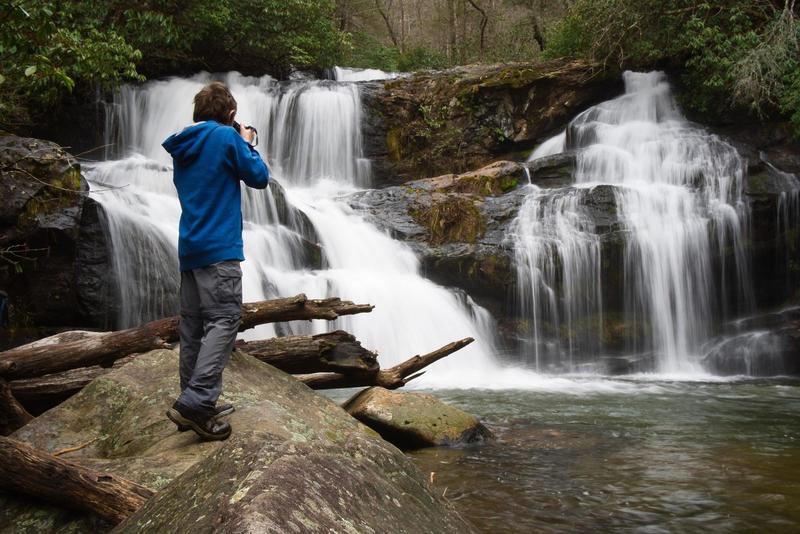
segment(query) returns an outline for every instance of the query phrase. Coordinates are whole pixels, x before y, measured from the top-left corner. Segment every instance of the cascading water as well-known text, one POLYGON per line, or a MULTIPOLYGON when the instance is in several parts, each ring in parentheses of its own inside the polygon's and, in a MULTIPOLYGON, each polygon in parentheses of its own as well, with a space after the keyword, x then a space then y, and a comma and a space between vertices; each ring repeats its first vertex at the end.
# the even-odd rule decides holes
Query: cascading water
POLYGON ((541 370, 551 365, 573 367, 576 353, 595 354, 599 349, 599 337, 592 330, 586 335, 574 336, 575 321, 592 317, 602 317, 602 298, 600 278, 600 240, 595 231, 593 221, 581 210, 581 190, 549 192, 531 184, 531 190, 518 215, 515 252, 519 278, 520 312, 531 319, 529 352, 533 353, 535 366, 541 370))
MULTIPOLYGON (((600 248, 586 214, 592 201, 589 190, 612 186, 620 239, 624 239, 624 255, 618 265, 607 265, 602 269, 623 271, 622 296, 624 322, 645 333, 627 344, 630 351, 653 351, 659 372, 695 372, 703 342, 711 335, 715 321, 749 306, 751 298, 748 266, 741 238, 746 230, 748 211, 742 197, 745 163, 731 145, 685 120, 678 110, 663 72, 641 73, 625 72, 625 95, 585 110, 571 122, 565 132, 542 145, 531 157, 540 157, 568 150, 576 150, 575 186, 559 192, 534 190, 518 216, 515 240, 522 304, 529 303, 536 352, 542 347, 542 333, 550 329, 550 339, 564 337, 563 324, 570 339, 576 319, 598 324, 594 337, 601 341, 604 321, 598 304, 618 289, 599 286, 602 278, 600 248), (560 291, 541 299, 541 287, 552 292, 557 286, 560 291), (735 299, 727 298, 732 286, 735 299)), ((565 361, 563 342, 552 357, 565 361)))
MULTIPOLYGON (((340 319, 336 324, 353 332, 368 348, 378 350, 384 367, 466 336, 478 338, 453 364, 443 359, 419 382, 425 385, 474 385, 494 367, 491 318, 471 301, 421 278, 415 254, 365 222, 337 198, 369 183, 369 166, 361 157, 359 88, 354 84, 319 81, 279 83, 268 77, 250 79, 232 72, 224 77, 238 103, 238 118, 257 128, 273 173, 287 188, 258 191, 243 187, 244 240, 246 261, 242 264, 244 301, 305 293, 313 297, 336 296, 377 305, 372 314, 340 319), (315 250, 317 238, 324 255, 325 268, 308 261, 309 249, 315 250), (449 366, 457 365, 460 372, 456 375, 449 366)), ((120 288, 121 310, 118 327, 129 326, 176 312, 177 278, 177 231, 180 209, 172 181, 171 160, 160 144, 167 136, 190 123, 193 95, 214 77, 204 74, 187 79, 170 79, 122 89, 114 100, 107 129, 112 147, 109 157, 121 158, 88 166, 87 173, 96 198, 107 212, 116 279, 120 288)), ((245 338, 260 338, 280 333, 321 332, 333 326, 321 320, 310 324, 265 325, 245 333, 245 338)))
POLYGON ((375 69, 366 69, 339 67, 338 66, 333 68, 333 77, 336 81, 345 82, 352 82, 369 81, 391 79, 401 76, 401 74, 396 72, 386 72, 375 69))

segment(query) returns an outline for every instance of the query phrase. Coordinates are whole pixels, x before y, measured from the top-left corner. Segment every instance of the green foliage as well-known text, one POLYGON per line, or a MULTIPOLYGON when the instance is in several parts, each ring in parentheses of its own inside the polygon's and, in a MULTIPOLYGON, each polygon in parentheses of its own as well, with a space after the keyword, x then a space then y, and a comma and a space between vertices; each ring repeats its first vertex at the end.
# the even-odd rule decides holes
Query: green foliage
POLYGON ((321 68, 336 63, 349 45, 349 35, 336 29, 332 0, 154 0, 143 3, 131 0, 12 0, 0 4, 0 21, 4 25, 0 40, 0 123, 12 130, 33 120, 31 110, 42 112, 70 92, 97 88, 108 90, 127 80, 143 80, 142 74, 150 76, 192 72, 203 69, 215 71, 240 70, 246 73, 284 75, 293 68, 321 68))
POLYGON ((427 69, 440 69, 449 66, 447 58, 441 54, 422 46, 413 47, 404 53, 394 46, 383 45, 370 35, 363 32, 356 32, 352 37, 352 44, 343 59, 344 64, 355 67, 364 68, 373 68, 388 71, 395 71, 410 72, 427 69))
POLYGON ((782 3, 765 0, 712 0, 700 2, 688 0, 578 0, 550 34, 546 54, 551 57, 580 57, 628 68, 645 68, 658 64, 675 67, 682 72, 683 101, 690 109, 701 114, 718 115, 735 110, 749 111, 761 115, 780 109, 800 126, 800 84, 796 73, 800 65, 798 58, 798 32, 800 28, 791 2, 782 3))
POLYGON ((44 1, 18 1, 0 5, 0 20, 4 26, 0 37, 0 123, 13 126, 29 121, 28 108, 50 106, 62 95, 73 90, 77 84, 92 84, 108 89, 123 79, 138 79, 135 63, 142 56, 113 30, 101 31, 92 22, 81 17, 73 10, 55 11, 53 3, 44 1))
POLYGON ((784 77, 785 91, 780 95, 779 104, 781 112, 788 116, 790 121, 794 127, 795 132, 800 132, 800 66, 796 66, 788 71, 784 77))

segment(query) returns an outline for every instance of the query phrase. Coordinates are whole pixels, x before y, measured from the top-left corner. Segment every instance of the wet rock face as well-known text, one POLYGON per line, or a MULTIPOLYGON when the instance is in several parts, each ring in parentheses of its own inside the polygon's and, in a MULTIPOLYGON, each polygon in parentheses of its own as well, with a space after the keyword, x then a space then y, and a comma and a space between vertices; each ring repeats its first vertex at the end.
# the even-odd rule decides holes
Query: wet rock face
POLYGON ((346 402, 344 409, 354 417, 379 433, 387 440, 404 449, 413 449, 433 446, 463 444, 493 438, 492 433, 472 415, 442 402, 432 395, 419 393, 393 392, 380 387, 373 387, 361 392, 346 402))
MULTIPOLYGON (((424 479, 403 454, 328 400, 286 374, 236 351, 224 373, 224 390, 221 402, 232 402, 238 409, 228 418, 234 433, 226 442, 203 442, 192 432, 179 433, 164 413, 178 394, 177 351, 161 350, 145 354, 100 378, 61 405, 49 411, 15 433, 13 437, 49 452, 81 444, 89 444, 63 458, 131 479, 158 492, 143 508, 117 528, 123 532, 386 532, 469 532, 473 531, 449 506, 429 491, 424 479)), ((0 500, 0 531, 21 531, 25 524, 35 531, 101 532, 110 529, 92 518, 4 495, 0 500)))
POLYGON ((373 172, 377 186, 394 185, 413 179, 448 172, 461 172, 480 167, 495 159, 522 159, 522 154, 563 126, 581 110, 621 92, 623 82, 613 73, 599 74, 593 65, 577 61, 554 60, 549 62, 457 67, 448 71, 418 73, 413 76, 365 86, 361 92, 365 110, 364 138, 365 156, 373 161, 373 172))
POLYGON ((780 305, 788 299, 797 296, 797 285, 800 281, 800 268, 794 260, 800 251, 800 142, 788 136, 786 128, 781 125, 765 125, 760 128, 745 128, 729 132, 737 149, 748 160, 748 174, 745 184, 745 198, 751 209, 749 244, 752 260, 751 272, 756 303, 761 309, 780 305))
POLYGON ((724 335, 710 345, 702 362, 703 367, 710 373, 722 375, 774 376, 783 375, 800 376, 800 307, 790 307, 777 312, 757 315, 725 325, 724 335))
POLYGON ((6 261, 0 262, 0 287, 9 293, 12 325, 107 327, 113 314, 108 308, 113 301, 109 294, 109 262, 99 207, 85 196, 88 188, 75 159, 56 144, 36 139, 5 135, 0 137, 0 248, 6 261))
POLYGON ((525 189, 520 187, 527 179, 522 164, 501 160, 480 169, 461 174, 450 174, 410 182, 404 185, 356 193, 349 198, 350 206, 367 215, 370 220, 396 238, 406 242, 419 256, 423 275, 442 285, 461 288, 497 315, 502 313, 515 281, 513 251, 508 240, 509 225, 514 220, 525 195, 525 189))
POLYGON ((304 212, 296 208, 287 201, 284 188, 276 180, 271 179, 268 186, 274 200, 278 222, 297 233, 300 241, 300 246, 302 253, 300 261, 303 266, 313 269, 321 269, 323 262, 324 251, 319 244, 319 239, 313 225, 304 212))

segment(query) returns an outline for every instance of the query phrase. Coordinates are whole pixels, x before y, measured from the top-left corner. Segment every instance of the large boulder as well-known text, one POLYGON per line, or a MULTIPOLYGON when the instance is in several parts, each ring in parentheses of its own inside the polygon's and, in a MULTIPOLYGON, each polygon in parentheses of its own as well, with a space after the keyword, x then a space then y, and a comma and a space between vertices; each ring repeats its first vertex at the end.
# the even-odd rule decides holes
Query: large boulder
POLYGON ((15 331, 27 325, 51 326, 109 327, 113 318, 113 283, 108 275, 110 262, 102 218, 102 211, 96 203, 87 197, 88 186, 81 174, 79 165, 73 157, 56 144, 47 141, 0 134, 0 254, 4 254, 0 266, 0 288, 8 291, 11 307, 10 320, 15 331))
POLYGON ((430 394, 399 392, 390 391, 380 387, 371 387, 357 394, 345 403, 344 408, 354 417, 376 431, 387 440, 404 449, 414 449, 433 446, 462 444, 476 442, 491 438, 493 434, 476 417, 455 407, 446 404, 430 394))
MULTIPOLYGON (((203 442, 192 432, 179 433, 164 414, 178 393, 177 351, 160 350, 147 353, 91 383, 83 391, 23 427, 12 436, 48 453, 81 444, 86 446, 62 457, 133 480, 158 492, 144 507, 117 528, 123 532, 384 532, 468 532, 472 530, 447 504, 430 492, 423 478, 406 457, 328 399, 317 394, 292 377, 237 351, 224 373, 224 400, 238 407, 229 420, 235 432, 227 442, 203 442)), ((111 528, 88 516, 51 507, 12 495, 0 498, 0 531, 24 532, 101 532, 111 528)))
POLYGON ((461 172, 482 166, 496 159, 520 159, 539 142, 556 132, 578 113, 592 105, 617 95, 622 91, 621 77, 616 73, 582 61, 553 60, 546 62, 463 66, 444 71, 428 71, 383 82, 365 84, 362 88, 362 99, 365 107, 364 146, 365 157, 371 158, 374 177, 378 185, 394 185, 418 178, 448 172, 461 172))

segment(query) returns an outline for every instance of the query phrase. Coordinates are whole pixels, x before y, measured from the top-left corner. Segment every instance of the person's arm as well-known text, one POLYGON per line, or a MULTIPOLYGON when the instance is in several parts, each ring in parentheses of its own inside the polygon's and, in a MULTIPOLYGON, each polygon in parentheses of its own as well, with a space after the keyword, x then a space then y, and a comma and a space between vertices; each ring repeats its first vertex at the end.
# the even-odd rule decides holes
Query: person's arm
POLYGON ((262 189, 266 188, 269 182, 270 174, 268 167, 261 157, 259 153, 248 143, 235 130, 231 129, 231 133, 235 138, 233 141, 234 163, 238 177, 245 182, 245 184, 253 188, 262 189))

